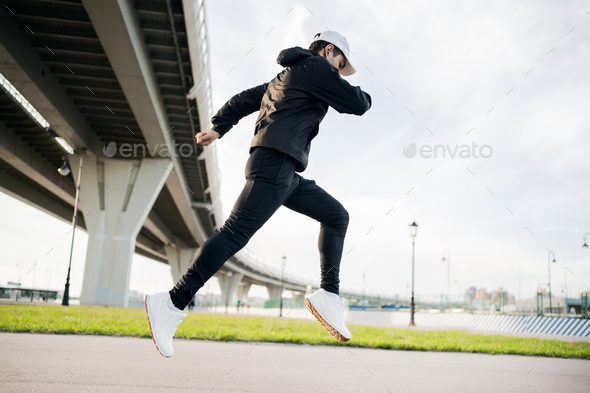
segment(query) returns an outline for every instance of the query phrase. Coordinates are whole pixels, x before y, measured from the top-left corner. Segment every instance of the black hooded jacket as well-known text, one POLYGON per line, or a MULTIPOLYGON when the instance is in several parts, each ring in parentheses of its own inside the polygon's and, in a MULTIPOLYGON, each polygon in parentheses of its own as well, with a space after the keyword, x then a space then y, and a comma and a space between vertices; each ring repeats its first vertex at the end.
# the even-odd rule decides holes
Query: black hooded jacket
POLYGON ((330 106, 340 113, 362 115, 370 108, 372 103, 370 95, 351 85, 341 77, 337 69, 316 52, 299 47, 281 50, 276 62, 286 68, 269 82, 244 91, 231 98, 212 118, 213 130, 220 134, 220 138, 244 117, 258 110, 260 111, 255 127, 255 133, 250 146, 250 153, 258 146, 273 148, 294 158, 297 162, 296 171, 301 172, 307 168, 311 141, 319 133, 319 125, 326 114, 330 106))

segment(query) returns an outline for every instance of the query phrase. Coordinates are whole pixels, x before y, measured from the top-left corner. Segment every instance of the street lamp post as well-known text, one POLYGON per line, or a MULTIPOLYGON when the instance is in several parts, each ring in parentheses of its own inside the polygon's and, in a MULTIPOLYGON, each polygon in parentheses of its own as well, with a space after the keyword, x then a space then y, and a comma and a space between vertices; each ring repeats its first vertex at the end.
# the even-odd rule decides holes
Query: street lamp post
POLYGON ((584 243, 582 247, 587 248, 589 247, 587 243, 586 236, 590 235, 590 232, 586 233, 583 236, 584 243))
POLYGON ((22 268, 23 264, 22 260, 18 260, 17 262, 17 266, 20 266, 19 279, 19 285, 22 286, 22 280, 21 282, 22 276, 22 268))
POLYGON ((225 312, 227 315, 228 311, 228 307, 230 298, 230 281, 233 274, 232 270, 227 272, 226 281, 227 279, 226 286, 225 306, 225 312))
POLYGON ((448 263, 448 270, 447 289, 447 304, 451 303, 450 302, 450 251, 444 249, 443 254, 442 260, 443 262, 447 261, 448 263), (447 255, 446 260, 445 258, 445 251, 447 255))
MULTIPOLYGON (((73 227, 72 230, 72 239, 70 253, 69 263, 67 276, 62 303, 63 306, 69 306, 69 295, 70 279, 71 265, 73 253, 74 240, 75 236, 75 232, 77 224, 79 197, 81 185, 82 170, 83 162, 83 155, 76 152, 80 158, 80 163, 79 167, 77 184, 76 189, 76 198, 74 208, 74 212, 72 222, 73 227)), ((64 159, 64 165, 57 170, 62 176, 66 176, 71 172, 64 159)))
POLYGON ((415 326, 414 319, 415 304, 414 301, 414 270, 415 248, 415 239, 417 232, 418 226, 415 221, 409 225, 410 235, 412 238, 412 285, 411 296, 410 311, 411 317, 409 325, 411 326, 415 326))
POLYGON ((15 299, 17 302, 21 294, 22 280, 21 282, 22 272, 23 261, 21 260, 20 259, 17 263, 17 266, 20 266, 19 279, 18 284, 19 282, 19 288, 15 295, 15 299))
POLYGON ((564 262, 564 315, 568 314, 567 313, 567 307, 568 301, 567 303, 568 295, 567 286, 567 282, 566 275, 567 277, 566 270, 566 266, 564 262))
POLYGON ((366 271, 363 271, 363 285, 362 306, 362 310, 365 310, 365 305, 366 285, 366 271))
POLYGON ((34 263, 34 267, 35 271, 34 270, 33 282, 32 287, 34 290, 36 278, 36 267, 37 263, 35 259, 34 263))
POLYGON ((550 283, 543 283, 539 284, 536 292, 537 300, 537 316, 543 316, 544 312, 543 311, 543 298, 542 293, 540 290, 543 285, 547 285, 548 289, 550 287, 550 283))
POLYGON ((34 275, 32 288, 31 295, 31 302, 33 302, 34 296, 34 290, 36 275, 36 265, 37 263, 35 259, 34 266, 34 275))
POLYGON ((49 277, 47 286, 46 297, 46 302, 48 302, 49 293, 51 278, 51 269, 48 268, 47 271, 48 274, 49 272, 49 277))
POLYGON ((555 254, 550 251, 549 250, 548 259, 548 279, 549 299, 549 313, 553 312, 552 311, 552 301, 551 296, 552 298, 551 284, 550 279, 551 281, 550 266, 551 262, 556 263, 555 256, 555 254), (551 260, 551 254, 553 254, 553 260, 551 260))
POLYGON ((287 259, 286 256, 283 256, 282 259, 282 269, 281 282, 280 301, 280 315, 278 316, 282 317, 283 301, 283 296, 282 296, 284 289, 284 271, 287 259))

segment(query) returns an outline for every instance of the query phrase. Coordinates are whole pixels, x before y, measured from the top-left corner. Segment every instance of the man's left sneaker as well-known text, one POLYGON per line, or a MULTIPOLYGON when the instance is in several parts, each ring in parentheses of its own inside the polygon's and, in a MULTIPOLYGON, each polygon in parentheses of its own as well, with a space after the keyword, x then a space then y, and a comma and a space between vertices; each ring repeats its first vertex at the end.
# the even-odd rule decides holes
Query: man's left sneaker
POLYGON ((350 340, 351 334, 344 322, 344 311, 346 307, 346 299, 339 297, 339 295, 325 291, 322 287, 311 295, 305 297, 305 303, 307 307, 330 335, 339 341, 346 342, 350 340))
POLYGON ((145 302, 145 306, 152 337, 158 351, 165 357, 171 357, 174 352, 172 342, 175 332, 178 326, 187 315, 173 305, 169 292, 164 292, 151 295, 146 295, 145 302))

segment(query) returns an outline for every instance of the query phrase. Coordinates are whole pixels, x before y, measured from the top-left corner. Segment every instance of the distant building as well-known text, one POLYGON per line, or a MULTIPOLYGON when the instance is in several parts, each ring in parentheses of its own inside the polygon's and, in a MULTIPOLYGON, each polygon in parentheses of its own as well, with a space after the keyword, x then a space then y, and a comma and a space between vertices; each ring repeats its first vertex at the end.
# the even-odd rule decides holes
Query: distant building
POLYGON ((491 304, 499 304, 501 296, 505 297, 504 298, 504 304, 514 304, 515 302, 515 298, 513 295, 509 294, 507 290, 506 291, 503 287, 499 287, 491 292, 490 296, 491 304))
POLYGON ((490 292, 487 292, 486 288, 477 288, 472 286, 465 292, 466 299, 473 299, 473 302, 478 304, 485 305, 495 305, 500 303, 501 296, 504 296, 504 304, 514 304, 516 300, 514 295, 511 294, 506 290, 502 287, 495 289, 490 292))

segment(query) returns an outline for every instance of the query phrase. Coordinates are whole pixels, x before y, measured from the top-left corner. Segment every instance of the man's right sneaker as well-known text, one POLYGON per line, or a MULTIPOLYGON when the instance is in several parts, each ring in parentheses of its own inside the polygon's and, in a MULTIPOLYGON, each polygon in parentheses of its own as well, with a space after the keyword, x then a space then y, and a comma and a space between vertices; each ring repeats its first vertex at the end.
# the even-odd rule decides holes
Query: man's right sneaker
POLYGON ((307 307, 330 335, 342 342, 346 342, 350 340, 351 334, 344 322, 344 311, 346 307, 346 298, 339 298, 339 295, 325 291, 322 287, 311 295, 305 297, 305 303, 307 307))
POLYGON ((178 326, 187 315, 173 305, 169 292, 164 292, 151 295, 146 295, 145 302, 145 306, 152 337, 158 351, 165 357, 171 357, 174 352, 172 342, 175 332, 178 326))

